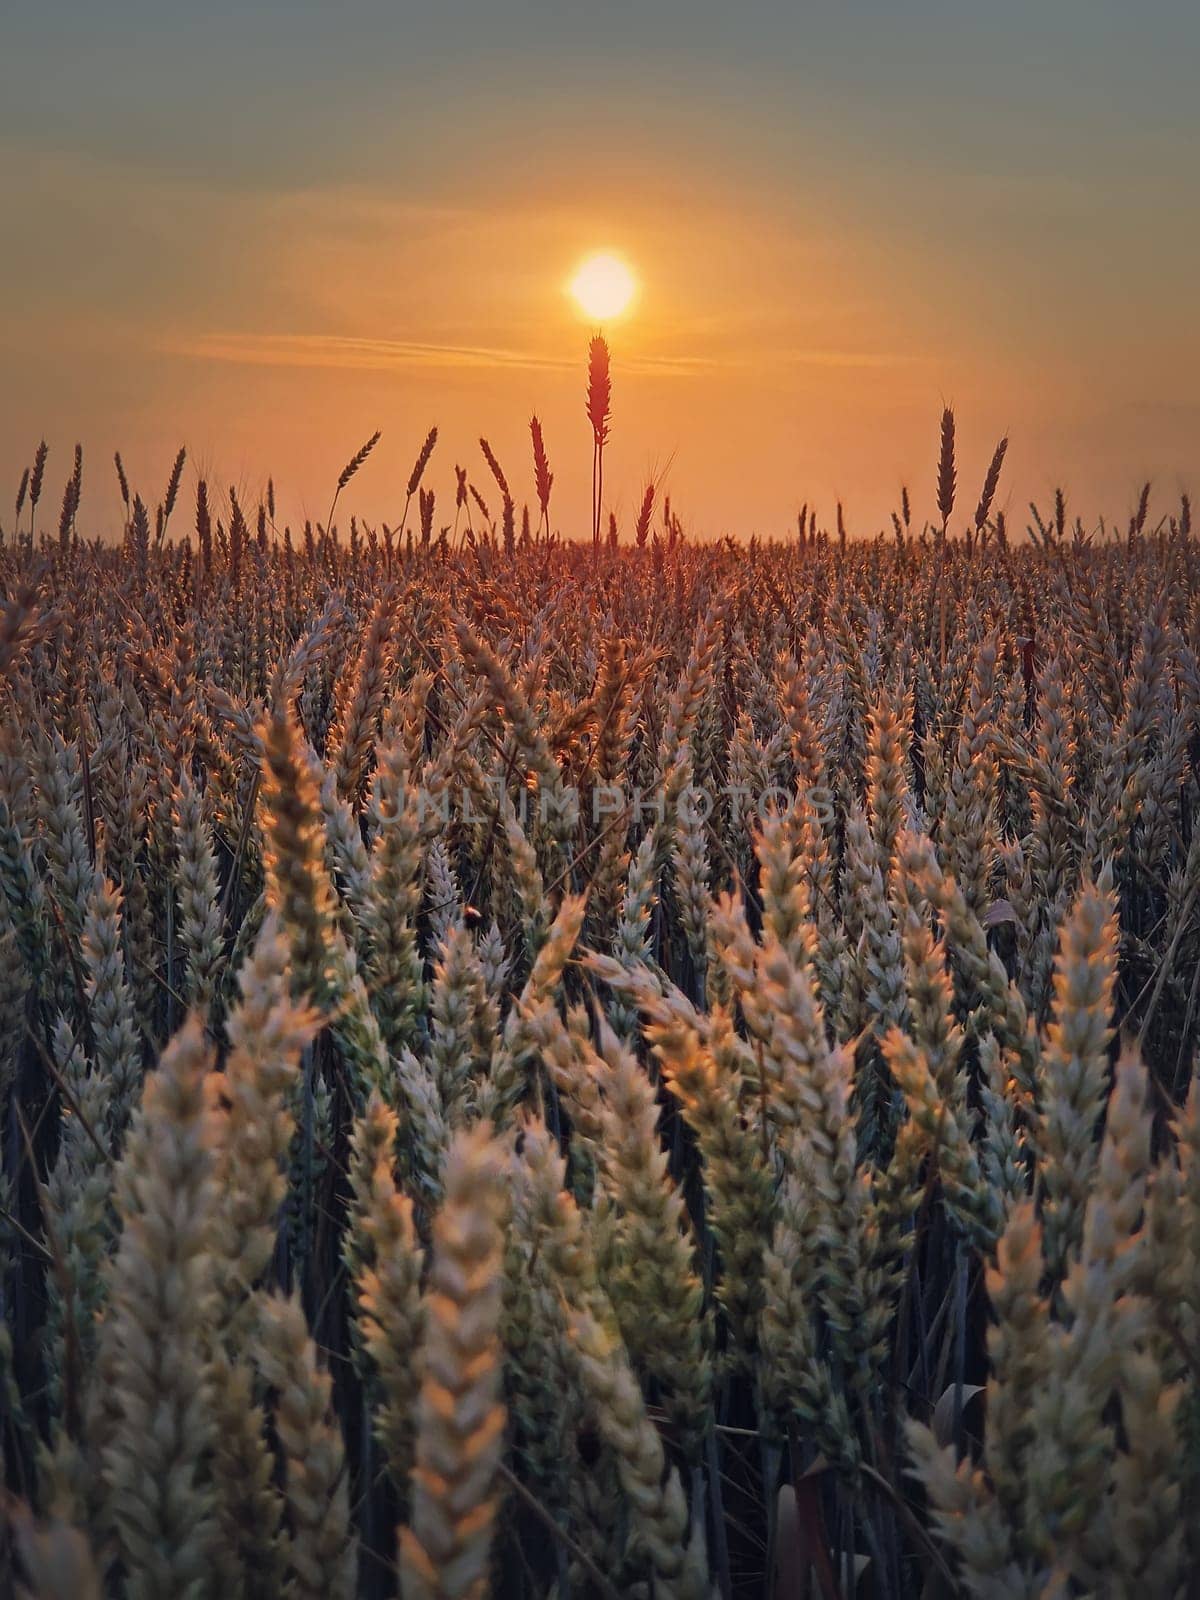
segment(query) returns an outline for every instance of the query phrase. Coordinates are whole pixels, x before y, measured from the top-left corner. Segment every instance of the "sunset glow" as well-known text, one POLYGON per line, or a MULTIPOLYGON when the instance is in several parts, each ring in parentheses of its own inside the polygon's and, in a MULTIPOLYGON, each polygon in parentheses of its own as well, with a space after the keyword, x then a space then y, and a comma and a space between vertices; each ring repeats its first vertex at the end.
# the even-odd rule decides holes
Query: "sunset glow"
POLYGON ((636 294, 637 285, 632 271, 622 258, 610 252, 598 252, 586 258, 579 266, 571 280, 569 289, 581 309, 593 321, 606 322, 623 315, 629 308, 636 294))
MULTIPOLYGON (((995 439, 1012 430, 1004 493, 1023 534, 1026 506, 1062 485, 1080 511, 1127 517, 1146 477, 1175 493, 1185 485, 1198 431, 1192 377, 1200 351, 1192 281, 1200 214, 1174 197, 1190 192, 1200 120, 1188 76, 1200 45, 1195 8, 1156 7, 1155 23, 1111 0, 1014 1, 1010 7, 791 6, 756 0, 747 14, 704 0, 661 0, 628 32, 600 9, 463 5, 421 13, 354 0, 350 29, 328 7, 214 0, 204 11, 118 0, 99 8, 65 0, 59 7, 10 7, 0 78, 0 183, 29 246, 0 256, 0 485, 7 504, 42 433, 51 447, 51 481, 79 440, 97 465, 118 449, 147 495, 186 442, 188 470, 254 501, 272 475, 283 523, 321 515, 348 448, 382 426, 382 448, 345 494, 343 512, 371 517, 403 498, 413 452, 435 422, 445 443, 428 480, 442 502, 454 492, 453 466, 483 429, 514 474, 534 410, 555 453, 557 495, 588 524, 591 448, 577 446, 579 365, 591 330, 611 334, 618 425, 605 458, 605 488, 619 514, 631 514, 649 468, 670 458, 673 501, 699 536, 785 532, 805 502, 864 536, 888 528, 901 484, 927 473, 929 420, 951 399, 962 418, 963 478, 980 477, 995 439), (1065 83, 1047 64, 1072 60, 1065 83)), ((115 476, 89 469, 82 491, 91 526, 114 538, 125 524, 115 476)))

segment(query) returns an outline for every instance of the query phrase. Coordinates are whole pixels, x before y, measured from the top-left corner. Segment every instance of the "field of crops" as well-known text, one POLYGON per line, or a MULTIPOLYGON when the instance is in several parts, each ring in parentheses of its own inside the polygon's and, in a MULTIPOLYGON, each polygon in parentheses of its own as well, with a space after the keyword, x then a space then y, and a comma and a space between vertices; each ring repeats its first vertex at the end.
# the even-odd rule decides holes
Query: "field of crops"
POLYGON ((507 491, 504 517, 439 537, 422 498, 412 534, 313 527, 296 536, 201 493, 190 533, 130 501, 124 547, 84 543, 66 505, 60 538, 0 547, 0 1092, 3 1096, 0 1424, 6 1503, 0 1581, 46 1600, 342 1600, 350 1595, 555 1600, 1186 1595, 1200 1550, 1200 1094, 1191 1088, 1200 1015, 1200 563, 1186 511, 1090 540, 1054 513, 1019 543, 990 517, 857 543, 804 524, 791 542, 697 546, 657 513, 628 545, 573 546, 515 518, 507 491))

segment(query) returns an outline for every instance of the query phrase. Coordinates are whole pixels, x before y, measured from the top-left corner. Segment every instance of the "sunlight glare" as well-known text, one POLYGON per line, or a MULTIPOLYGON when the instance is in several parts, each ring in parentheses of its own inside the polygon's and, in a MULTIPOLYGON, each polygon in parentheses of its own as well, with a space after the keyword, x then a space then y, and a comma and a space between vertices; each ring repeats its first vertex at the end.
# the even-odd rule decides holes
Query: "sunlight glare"
POLYGON ((619 316, 627 310, 635 294, 637 285, 632 271, 622 258, 612 252, 599 252, 589 256, 580 264, 570 282, 569 291, 585 314, 595 321, 608 320, 619 316))

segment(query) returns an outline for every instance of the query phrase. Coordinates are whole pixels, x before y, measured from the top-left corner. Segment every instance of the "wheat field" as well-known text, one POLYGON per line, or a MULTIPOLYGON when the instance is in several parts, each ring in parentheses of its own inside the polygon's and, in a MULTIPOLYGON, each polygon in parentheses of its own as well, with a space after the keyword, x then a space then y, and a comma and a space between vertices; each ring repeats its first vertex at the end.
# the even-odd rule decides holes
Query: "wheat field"
POLYGON ((973 515, 957 514, 953 419, 946 414, 931 523, 917 527, 906 495, 889 537, 859 542, 805 514, 791 540, 697 546, 648 488, 633 536, 573 545, 550 534, 550 465, 536 424, 532 518, 486 449, 504 507, 495 518, 460 467, 452 526, 438 532, 426 440, 408 487, 413 526, 336 528, 337 499, 377 441, 347 464, 325 523, 293 534, 200 486, 185 537, 180 457, 154 517, 118 468, 126 535, 116 547, 80 537, 78 455, 55 537, 30 537, 47 461, 40 451, 0 554, 0 1086, 4 1101, 0 1377, 5 1510, 0 1589, 52 1600, 348 1599, 651 1600, 1186 1595, 1200 1556, 1200 1093, 1194 1085, 1200 982, 1200 567, 1187 504, 1156 523, 1145 494, 1129 526, 1088 536, 1059 503, 1018 541, 993 512, 1001 447, 973 515))

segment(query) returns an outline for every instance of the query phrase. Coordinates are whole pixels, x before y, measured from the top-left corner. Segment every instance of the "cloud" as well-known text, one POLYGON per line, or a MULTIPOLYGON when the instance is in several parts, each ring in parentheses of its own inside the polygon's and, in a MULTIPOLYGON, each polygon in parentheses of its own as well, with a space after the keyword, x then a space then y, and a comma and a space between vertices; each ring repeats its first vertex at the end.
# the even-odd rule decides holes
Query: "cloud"
MULTIPOLYGON (((497 347, 319 334, 264 334, 233 332, 214 332, 191 335, 167 335, 159 344, 164 353, 199 360, 246 365, 368 370, 462 368, 480 370, 575 371, 580 363, 574 358, 497 347)), ((868 352, 779 349, 736 356, 630 354, 622 360, 626 370, 644 375, 687 376, 742 368, 760 370, 765 366, 878 367, 894 365, 904 357, 868 352)))
POLYGON ((317 367, 350 370, 384 370, 403 367, 461 367, 481 369, 556 370, 569 368, 574 364, 564 359, 527 352, 477 346, 317 334, 268 334, 217 332, 166 337, 161 344, 166 353, 202 360, 252 365, 317 367))

